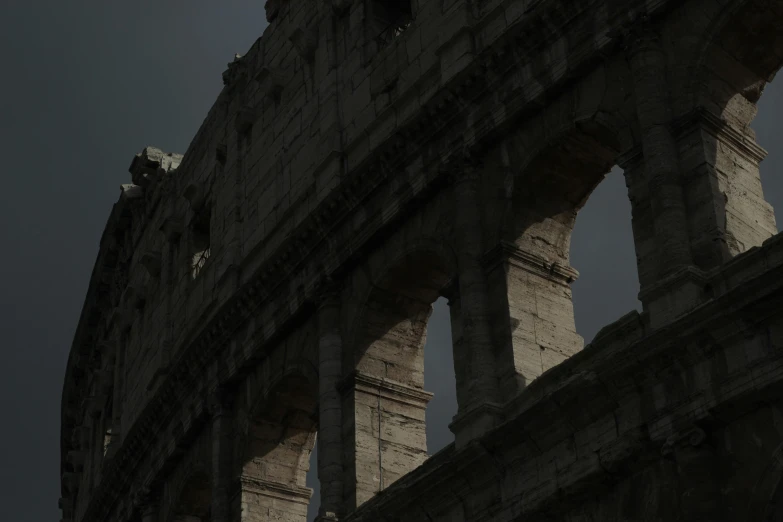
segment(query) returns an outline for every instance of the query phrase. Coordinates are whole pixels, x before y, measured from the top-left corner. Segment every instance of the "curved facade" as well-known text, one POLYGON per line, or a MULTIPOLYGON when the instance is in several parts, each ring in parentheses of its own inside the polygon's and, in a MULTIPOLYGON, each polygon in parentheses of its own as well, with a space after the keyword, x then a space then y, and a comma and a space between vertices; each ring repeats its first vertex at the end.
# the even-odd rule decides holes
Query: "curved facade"
POLYGON ((317 433, 322 520, 405 521, 560 520, 778 520, 782 518, 783 242, 761 188, 758 166, 765 156, 750 127, 758 99, 783 62, 783 0, 590 0, 575 4, 561 0, 412 0, 408 3, 377 0, 268 0, 265 35, 223 72, 224 88, 184 156, 148 147, 135 157, 105 229, 68 362, 62 398, 61 464, 63 521, 159 522, 304 521, 311 492, 304 483, 317 433), (586 348, 574 325, 570 285, 579 275, 569 264, 569 241, 577 212, 603 177, 617 164, 624 170, 631 204, 643 313, 632 312, 601 331, 586 348), (453 444, 430 458, 426 450, 423 351, 432 303, 441 295, 449 298, 458 401, 453 444))

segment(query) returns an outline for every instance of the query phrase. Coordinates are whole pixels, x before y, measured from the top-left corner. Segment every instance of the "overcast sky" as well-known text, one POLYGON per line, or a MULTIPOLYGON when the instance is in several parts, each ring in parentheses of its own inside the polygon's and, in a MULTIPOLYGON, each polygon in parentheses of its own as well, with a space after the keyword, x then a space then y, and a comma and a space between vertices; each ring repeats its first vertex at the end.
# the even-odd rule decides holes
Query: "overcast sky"
MULTIPOLYGON (((128 167, 133 156, 147 145, 183 153, 221 88, 221 74, 236 52, 243 54, 266 26, 262 0, 225 0, 219 3, 200 0, 111 2, 104 0, 37 1, 0 0, 0 50, 4 72, 0 86, 0 151, 4 186, 0 192, 0 239, 2 243, 0 290, 0 414, 0 521, 35 522, 58 520, 60 400, 65 364, 97 252, 100 235, 122 183, 129 182, 128 167)), ((572 263, 582 274, 574 286, 577 329, 589 341, 598 329, 636 307, 637 280, 626 191, 621 174, 614 173, 600 186, 579 217, 573 241, 572 263)), ((426 385, 436 394, 428 413, 428 434, 431 453, 452 440, 447 425, 455 410, 447 307, 438 301, 426 350, 426 385)), ((778 121, 783 94, 773 83, 761 100, 762 111, 756 123, 760 143, 773 152, 763 166, 763 179, 769 202, 783 209, 782 163, 774 152, 780 148, 778 121)))

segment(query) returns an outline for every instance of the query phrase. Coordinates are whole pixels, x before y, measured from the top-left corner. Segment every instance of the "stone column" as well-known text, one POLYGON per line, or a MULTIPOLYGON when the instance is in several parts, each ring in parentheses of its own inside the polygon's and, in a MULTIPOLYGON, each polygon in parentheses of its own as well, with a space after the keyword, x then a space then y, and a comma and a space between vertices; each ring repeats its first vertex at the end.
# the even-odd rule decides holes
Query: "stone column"
POLYGON ((687 231, 687 221, 680 176, 679 159, 676 141, 670 130, 671 116, 667 78, 667 58, 657 34, 644 19, 635 26, 626 45, 632 73, 637 104, 636 110, 642 135, 642 145, 647 183, 650 195, 658 247, 665 255, 660 256, 659 275, 665 276, 692 264, 687 231))
MULTIPOLYGON (((644 180, 647 186, 650 214, 655 235, 656 259, 654 283, 642 285, 639 296, 650 319, 650 327, 657 328, 664 326, 696 306, 703 297, 704 278, 702 273, 694 267, 688 230, 688 217, 684 198, 678 146, 672 130, 672 114, 668 78, 668 60, 656 30, 647 19, 641 18, 627 36, 626 45, 633 78, 637 105, 636 110, 641 132, 644 180)), ((642 172, 635 172, 637 178, 642 172)))
POLYGON ((490 298, 494 339, 496 344, 498 390, 504 402, 517 395, 534 380, 551 368, 559 364, 582 349, 585 341, 576 331, 574 319, 571 284, 579 274, 569 266, 553 262, 533 252, 525 251, 516 244, 502 241, 485 254, 484 259, 490 298))
POLYGON ((318 311, 319 391, 318 471, 321 501, 317 521, 336 520, 343 512, 343 480, 342 411, 341 399, 338 387, 342 377, 342 337, 340 331, 340 306, 339 295, 331 288, 324 296, 318 311))
POLYGON ((458 405, 458 413, 450 427, 455 434, 457 447, 462 446, 495 426, 500 416, 500 409, 497 403, 497 383, 486 278, 482 262, 484 243, 478 186, 479 176, 476 165, 466 163, 456 175, 454 187, 455 209, 455 227, 457 231, 458 285, 459 289, 462 345, 458 353, 454 354, 455 366, 468 368, 465 383, 468 387, 467 393, 463 390, 459 395, 467 398, 458 405))
POLYGON ((756 143, 753 131, 750 127, 738 128, 737 124, 720 117, 705 109, 697 109, 679 120, 676 125, 686 199, 688 203, 688 231, 695 265, 704 270, 712 269, 755 246, 760 246, 767 239, 777 233, 774 211, 764 197, 760 176, 760 164, 768 153, 756 143))
POLYGON ((652 287, 658 279, 659 257, 664 256, 659 248, 649 188, 645 178, 645 166, 641 153, 637 150, 622 158, 618 162, 623 170, 632 212, 632 230, 637 263, 637 270, 640 288, 644 289, 652 287))
POLYGON ((224 390, 218 390, 211 396, 209 404, 209 412, 211 416, 212 466, 212 489, 211 522, 231 522, 231 496, 234 483, 233 466, 234 419, 230 395, 224 390))

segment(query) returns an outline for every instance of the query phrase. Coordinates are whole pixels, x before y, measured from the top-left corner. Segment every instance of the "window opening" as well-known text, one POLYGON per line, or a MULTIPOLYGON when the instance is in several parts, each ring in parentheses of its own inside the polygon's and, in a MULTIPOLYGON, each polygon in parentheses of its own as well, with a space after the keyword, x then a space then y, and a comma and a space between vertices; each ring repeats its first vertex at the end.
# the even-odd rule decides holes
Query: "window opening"
POLYGON ((196 278, 202 269, 210 255, 210 221, 211 213, 209 205, 204 205, 194 216, 192 228, 192 239, 193 253, 191 263, 192 278, 196 278))

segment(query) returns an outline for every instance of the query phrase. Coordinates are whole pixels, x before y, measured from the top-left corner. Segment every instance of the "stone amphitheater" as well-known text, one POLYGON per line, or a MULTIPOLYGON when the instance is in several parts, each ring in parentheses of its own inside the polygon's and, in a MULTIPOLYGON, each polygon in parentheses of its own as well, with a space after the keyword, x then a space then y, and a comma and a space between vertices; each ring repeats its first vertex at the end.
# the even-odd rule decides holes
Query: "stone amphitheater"
POLYGON ((107 221, 69 357, 62 395, 60 504, 63 522, 305 522, 312 491, 304 484, 317 434, 321 499, 317 520, 354 522, 511 521, 593 522, 668 521, 783 522, 783 241, 761 187, 758 164, 766 157, 750 126, 762 91, 783 63, 783 0, 267 0, 265 34, 223 71, 224 87, 184 155, 147 147, 132 159, 129 177, 107 221), (576 214, 608 170, 622 167, 630 199, 642 308, 603 328, 588 346, 575 331, 570 286, 579 274, 569 266, 569 244, 576 214), (432 302, 448 298, 459 411, 450 426, 455 442, 430 457, 426 448, 423 349, 432 302))

